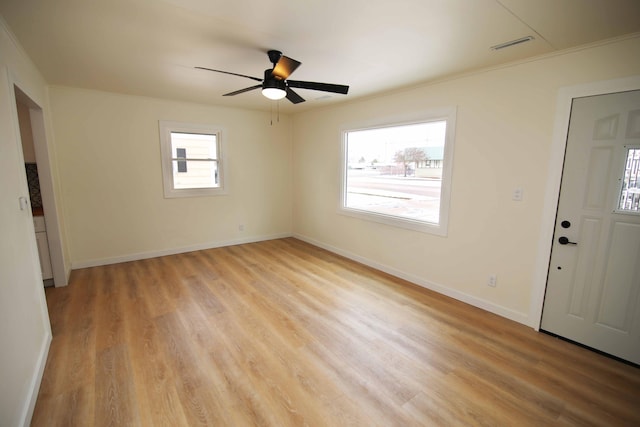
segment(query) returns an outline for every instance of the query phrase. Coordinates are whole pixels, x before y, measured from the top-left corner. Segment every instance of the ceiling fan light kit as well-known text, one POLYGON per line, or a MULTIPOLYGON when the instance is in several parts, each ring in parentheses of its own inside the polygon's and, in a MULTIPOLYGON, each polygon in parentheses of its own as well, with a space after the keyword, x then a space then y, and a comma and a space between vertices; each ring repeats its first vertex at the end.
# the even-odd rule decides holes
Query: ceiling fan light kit
POLYGON ((269 99, 274 100, 282 99, 286 97, 289 101, 295 104, 306 101, 291 88, 298 88, 343 94, 347 94, 350 86, 325 83, 302 81, 287 80, 287 78, 302 64, 298 61, 283 55, 280 51, 275 50, 271 50, 267 52, 269 58, 274 68, 265 70, 263 79, 251 76, 220 70, 201 67, 194 67, 199 69, 243 77, 256 81, 261 82, 261 84, 256 85, 225 94, 222 96, 233 96, 256 89, 261 88, 264 96, 269 99))
POLYGON ((267 87, 262 89, 262 94, 267 98, 273 100, 278 100, 283 99, 286 95, 286 90, 275 88, 274 88, 267 87))
POLYGON ((287 94, 287 88, 285 80, 281 80, 276 78, 272 76, 272 70, 268 68, 265 72, 265 77, 263 81, 262 88, 262 94, 267 98, 273 100, 279 100, 284 98, 287 94))

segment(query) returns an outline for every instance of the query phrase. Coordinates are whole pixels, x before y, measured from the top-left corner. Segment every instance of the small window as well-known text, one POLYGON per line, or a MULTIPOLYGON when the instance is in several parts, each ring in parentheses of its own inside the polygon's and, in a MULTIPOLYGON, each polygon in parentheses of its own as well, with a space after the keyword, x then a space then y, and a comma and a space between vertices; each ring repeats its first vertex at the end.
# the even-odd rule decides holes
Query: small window
POLYGON ((640 213, 640 146, 631 147, 627 146, 623 173, 621 179, 621 188, 617 211, 621 213, 640 213))
POLYGON ((189 197, 222 194, 224 193, 223 180, 223 167, 220 138, 221 134, 220 129, 214 126, 161 121, 160 126, 164 190, 165 197, 189 197))
POLYGON ((341 213, 391 225, 441 235, 447 235, 448 208, 450 195, 455 109, 425 114, 423 120, 343 131, 343 174, 341 198, 341 213))

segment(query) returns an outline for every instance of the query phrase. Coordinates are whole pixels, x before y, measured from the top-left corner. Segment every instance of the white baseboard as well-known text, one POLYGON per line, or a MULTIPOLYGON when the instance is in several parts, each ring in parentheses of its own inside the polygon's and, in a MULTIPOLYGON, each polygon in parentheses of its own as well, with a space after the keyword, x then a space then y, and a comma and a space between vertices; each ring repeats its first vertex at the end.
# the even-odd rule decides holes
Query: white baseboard
POLYGON ((300 234, 294 233, 293 237, 355 261, 413 283, 425 288, 482 309, 500 316, 531 327, 528 315, 496 304, 491 302, 459 291, 446 286, 428 281, 416 276, 352 253, 316 240, 300 234))
POLYGON ((363 264, 447 296, 514 321, 530 326, 530 321, 527 314, 510 309, 437 283, 430 282, 419 277, 344 250, 324 243, 300 234, 282 233, 265 236, 254 236, 246 238, 221 241, 164 250, 130 254, 122 256, 76 262, 72 262, 72 268, 77 269, 132 261, 214 248, 276 239, 289 237, 293 237, 363 264))
POLYGON ((272 235, 260 236, 253 236, 245 238, 211 242, 201 244, 163 250, 135 253, 114 257, 72 262, 72 269, 76 269, 106 265, 145 259, 190 252, 215 248, 256 242, 277 239, 281 238, 292 237, 292 233, 281 233, 272 235))
POLYGON ((24 405, 20 419, 21 421, 19 425, 27 427, 31 424, 33 413, 37 399, 45 368, 52 338, 52 334, 48 333, 45 336, 41 346, 40 352, 38 356, 37 365, 30 383, 28 395, 24 405))

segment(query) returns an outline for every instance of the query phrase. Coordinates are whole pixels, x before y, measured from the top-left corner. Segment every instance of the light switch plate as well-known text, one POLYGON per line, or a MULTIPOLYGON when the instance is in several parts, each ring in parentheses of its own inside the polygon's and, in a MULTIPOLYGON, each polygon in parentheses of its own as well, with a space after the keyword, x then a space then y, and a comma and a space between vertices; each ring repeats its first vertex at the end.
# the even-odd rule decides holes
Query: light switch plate
POLYGON ((522 201, 523 197, 523 189, 520 187, 518 187, 513 190, 512 199, 514 201, 522 201))

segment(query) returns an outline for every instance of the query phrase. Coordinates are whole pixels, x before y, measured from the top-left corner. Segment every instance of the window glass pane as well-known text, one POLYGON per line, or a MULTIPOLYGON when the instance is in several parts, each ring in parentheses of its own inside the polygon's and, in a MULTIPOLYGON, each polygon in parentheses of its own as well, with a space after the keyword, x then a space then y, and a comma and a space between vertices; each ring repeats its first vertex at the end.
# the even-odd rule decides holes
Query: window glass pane
POLYGON ((180 189, 210 188, 219 186, 218 171, 216 135, 193 133, 189 133, 171 132, 172 165, 173 175, 173 188, 180 189))
POLYGON ((177 154, 177 148, 185 148, 189 159, 217 159, 216 146, 216 135, 189 133, 185 133, 171 132, 171 140, 172 154, 173 158, 179 157, 177 154))
POLYGON ((359 210, 434 224, 439 223, 446 129, 446 120, 346 132, 346 175, 344 207, 359 210))
POLYGON ((218 180, 218 176, 217 161, 206 161, 188 160, 185 162, 187 171, 186 173, 179 173, 178 167, 181 160, 173 160, 174 180, 174 189, 205 188, 217 187, 219 185, 218 180))
POLYGON ((622 179, 622 189, 619 202, 619 210, 629 212, 640 212, 640 147, 636 147, 634 148, 628 148, 627 153, 625 167, 622 179))

